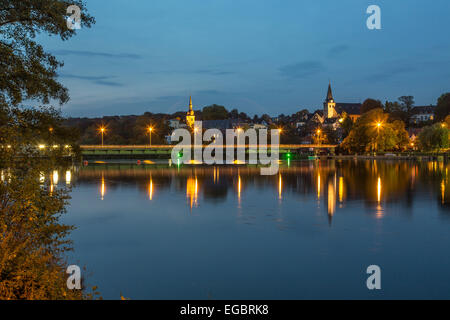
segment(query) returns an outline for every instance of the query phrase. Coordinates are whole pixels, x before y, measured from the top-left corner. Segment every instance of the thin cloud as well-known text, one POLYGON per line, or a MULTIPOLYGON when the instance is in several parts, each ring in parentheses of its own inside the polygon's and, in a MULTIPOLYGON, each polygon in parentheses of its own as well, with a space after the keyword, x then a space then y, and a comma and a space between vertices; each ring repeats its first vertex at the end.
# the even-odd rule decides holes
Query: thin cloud
POLYGON ((288 78, 297 79, 302 79, 321 72, 325 69, 323 65, 320 61, 306 61, 288 65, 279 68, 280 73, 284 76, 288 78))
POLYGON ((86 76, 82 75, 66 74, 61 74, 60 77, 62 78, 75 79, 89 81, 95 84, 99 85, 115 87, 120 87, 124 86, 123 84, 118 82, 112 81, 110 80, 116 78, 113 76, 86 76))
POLYGON ((235 74, 235 72, 225 70, 215 69, 199 69, 197 70, 175 70, 155 71, 150 71, 145 73, 148 74, 198 74, 216 76, 222 76, 235 74))
POLYGON ((139 59, 143 58, 140 55, 128 53, 120 53, 98 52, 88 51, 70 50, 57 50, 52 53, 56 55, 66 56, 73 55, 77 56, 90 57, 115 58, 118 59, 139 59))
POLYGON ((201 69, 203 70, 198 70, 193 72, 193 73, 202 74, 218 76, 227 75, 236 74, 233 72, 223 70, 205 69, 201 69))
POLYGON ((334 46, 328 50, 328 57, 333 57, 338 56, 346 52, 350 49, 350 46, 349 46, 345 44, 340 44, 342 45, 338 45, 334 46))
POLYGON ((374 73, 370 75, 365 78, 366 81, 371 81, 376 82, 385 81, 399 75, 416 71, 416 69, 414 66, 404 65, 399 65, 401 66, 397 66, 378 72, 374 73))

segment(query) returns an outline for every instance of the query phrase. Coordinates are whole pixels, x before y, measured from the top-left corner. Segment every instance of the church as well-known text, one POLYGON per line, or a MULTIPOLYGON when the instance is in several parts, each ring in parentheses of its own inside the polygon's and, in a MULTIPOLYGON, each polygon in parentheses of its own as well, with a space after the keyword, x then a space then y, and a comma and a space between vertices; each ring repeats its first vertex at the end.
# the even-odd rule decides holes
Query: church
POLYGON ((192 101, 192 97, 190 97, 189 105, 189 109, 186 115, 186 123, 188 127, 193 128, 195 123, 195 115, 193 109, 192 101))
POLYGON ((335 102, 332 91, 331 83, 329 83, 327 95, 324 104, 324 119, 334 119, 342 117, 343 113, 346 113, 350 117, 353 122, 360 117, 361 113, 361 109, 362 103, 341 103, 335 102))

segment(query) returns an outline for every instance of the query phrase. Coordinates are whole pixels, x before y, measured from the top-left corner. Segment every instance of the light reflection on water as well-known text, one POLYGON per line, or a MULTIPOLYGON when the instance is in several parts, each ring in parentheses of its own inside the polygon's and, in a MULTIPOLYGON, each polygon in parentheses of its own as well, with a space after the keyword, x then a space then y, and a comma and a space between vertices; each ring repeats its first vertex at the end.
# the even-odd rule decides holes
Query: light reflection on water
MULTIPOLYGON (((65 221, 78 227, 73 234, 75 249, 73 258, 94 274, 89 280, 100 287, 105 298, 117 298, 120 292, 132 298, 182 299, 231 298, 419 298, 450 298, 450 276, 446 272, 450 259, 446 253, 450 248, 448 177, 448 164, 432 162, 314 161, 283 163, 277 176, 261 176, 259 168, 250 166, 183 166, 171 168, 164 166, 105 165, 73 168, 65 173, 65 184, 73 186, 72 199, 65 221), (383 271, 384 290, 378 293, 370 292, 365 287, 365 267, 378 263, 383 271), (428 275, 422 279, 416 277, 424 273, 428 275)), ((56 187, 54 171, 48 182, 56 187)))

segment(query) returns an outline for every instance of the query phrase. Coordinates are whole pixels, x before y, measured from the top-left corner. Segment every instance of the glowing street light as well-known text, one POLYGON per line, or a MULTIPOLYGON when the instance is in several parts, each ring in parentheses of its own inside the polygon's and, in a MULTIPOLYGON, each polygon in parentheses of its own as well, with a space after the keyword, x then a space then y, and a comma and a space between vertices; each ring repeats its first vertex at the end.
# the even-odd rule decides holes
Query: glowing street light
POLYGON ((149 126, 147 129, 147 130, 149 134, 149 140, 150 146, 152 144, 151 139, 151 134, 153 130, 153 127, 149 126))
POLYGON ((321 142, 321 131, 322 133, 321 129, 317 129, 316 133, 317 133, 318 139, 318 143, 320 146, 321 142))
POLYGON ((374 151, 378 149, 378 141, 380 128, 382 128, 383 124, 381 121, 379 121, 375 123, 375 125, 377 129, 377 140, 375 142, 375 146, 373 146, 375 150, 374 151))
POLYGON ((104 133, 106 132, 106 128, 103 126, 99 128, 99 130, 101 134, 102 144, 102 148, 104 145, 104 133))

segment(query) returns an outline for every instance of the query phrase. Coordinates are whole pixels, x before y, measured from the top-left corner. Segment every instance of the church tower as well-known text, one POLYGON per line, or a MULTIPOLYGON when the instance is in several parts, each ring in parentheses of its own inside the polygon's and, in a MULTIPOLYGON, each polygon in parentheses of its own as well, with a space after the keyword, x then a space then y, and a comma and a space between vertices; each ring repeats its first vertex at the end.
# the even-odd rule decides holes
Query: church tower
POLYGON ((186 123, 189 127, 193 128, 194 127, 195 119, 195 115, 193 109, 192 101, 192 97, 190 97, 189 108, 189 109, 186 116, 186 123))
POLYGON ((338 115, 335 108, 336 108, 336 104, 334 100, 331 87, 331 83, 329 83, 327 95, 326 99, 324 103, 324 117, 327 118, 333 118, 338 117, 338 115))

